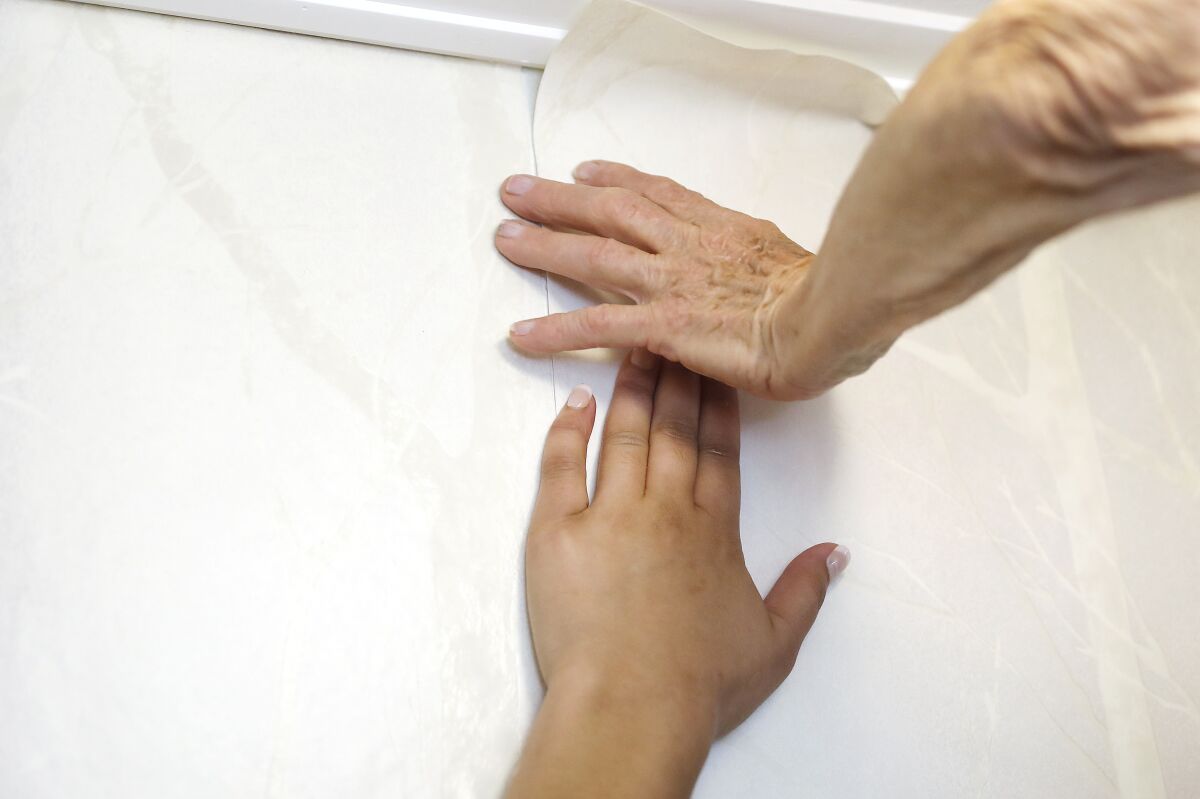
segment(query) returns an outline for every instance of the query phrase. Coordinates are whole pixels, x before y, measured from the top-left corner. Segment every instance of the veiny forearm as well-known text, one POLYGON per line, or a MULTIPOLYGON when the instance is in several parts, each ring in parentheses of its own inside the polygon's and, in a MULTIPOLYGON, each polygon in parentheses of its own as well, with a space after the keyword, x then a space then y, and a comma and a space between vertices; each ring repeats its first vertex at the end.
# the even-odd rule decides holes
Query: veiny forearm
POLYGON ((779 337, 790 342, 796 369, 789 379, 799 395, 812 395, 869 366, 904 330, 960 302, 1024 259, 1040 243, 1095 216, 1200 190, 1200 3, 1195 0, 1011 0, 996 4, 938 56, 874 139, 838 204, 825 244, 804 281, 778 314, 779 337))

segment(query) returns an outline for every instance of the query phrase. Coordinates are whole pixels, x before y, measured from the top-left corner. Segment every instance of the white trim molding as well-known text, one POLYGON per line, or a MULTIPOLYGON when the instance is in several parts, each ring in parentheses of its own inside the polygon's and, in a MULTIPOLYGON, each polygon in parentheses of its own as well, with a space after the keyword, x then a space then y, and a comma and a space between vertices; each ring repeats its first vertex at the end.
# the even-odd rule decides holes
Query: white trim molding
MULTIPOLYGON (((541 67, 587 0, 417 0, 397 2, 390 0, 77 0, 82 2, 350 40, 359 42, 541 67)), ((900 89, 906 88, 930 57, 986 4, 987 0, 649 0, 645 3, 705 29, 713 27, 739 43, 764 47, 798 43, 808 51, 840 56, 881 73, 900 89)))

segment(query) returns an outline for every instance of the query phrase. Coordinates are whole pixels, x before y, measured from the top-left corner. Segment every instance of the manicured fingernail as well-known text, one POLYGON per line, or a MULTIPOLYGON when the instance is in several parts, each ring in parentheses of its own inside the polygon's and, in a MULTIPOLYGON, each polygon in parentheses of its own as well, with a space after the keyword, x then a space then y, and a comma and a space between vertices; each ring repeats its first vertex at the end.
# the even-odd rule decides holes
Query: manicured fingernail
POLYGON ((533 177, 526 175, 517 175, 509 178, 505 185, 505 191, 510 194, 519 196, 525 193, 533 186, 535 181, 533 177))
POLYGON ((593 395, 592 390, 586 385, 578 385, 572 389, 567 398, 566 405, 571 408, 576 409, 584 409, 589 403, 593 395))
POLYGON ((592 161, 586 161, 581 163, 574 169, 572 174, 576 179, 585 181, 591 178, 595 173, 598 166, 596 162, 592 161))
POLYGON ((631 354, 631 363, 636 367, 642 369, 648 369, 654 366, 656 356, 647 350, 640 348, 635 348, 631 354))
POLYGON ((526 226, 516 221, 510 220, 506 220, 500 224, 497 230, 497 235, 502 238, 514 238, 522 234, 526 226))
POLYGON ((851 560, 851 552, 845 547, 839 544, 828 556, 826 562, 827 570, 831 582, 845 571, 851 560))
POLYGON ((510 335, 517 336, 522 336, 531 332, 535 324, 533 320, 518 321, 510 326, 510 335))

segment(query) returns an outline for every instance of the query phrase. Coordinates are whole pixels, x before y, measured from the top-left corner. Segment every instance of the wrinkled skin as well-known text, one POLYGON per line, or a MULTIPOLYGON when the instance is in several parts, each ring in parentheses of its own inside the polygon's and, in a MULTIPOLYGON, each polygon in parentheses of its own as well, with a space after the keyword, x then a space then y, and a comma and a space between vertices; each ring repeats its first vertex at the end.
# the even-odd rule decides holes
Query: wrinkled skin
POLYGON ((720 206, 666 178, 647 175, 625 165, 591 161, 576 170, 577 186, 527 177, 528 189, 516 194, 524 184, 520 178, 507 182, 503 200, 517 213, 548 225, 540 228, 513 219, 497 235, 497 248, 514 263, 554 272, 633 299, 637 305, 608 304, 546 318, 524 334, 514 325, 514 338, 522 348, 540 353, 603 346, 642 347, 729 384, 770 396, 781 378, 786 355, 773 339, 780 298, 800 284, 814 255, 782 234, 776 225, 720 206))
POLYGON ((574 186, 520 175, 505 181, 501 200, 520 217, 544 228, 511 221, 497 231, 496 245, 511 261, 624 294, 638 305, 602 305, 513 325, 512 342, 537 354, 597 347, 644 347, 730 385, 776 399, 810 398, 870 366, 904 330, 966 299, 1019 262, 1038 244, 1092 217, 1200 190, 1200 1, 1181 0, 1001 0, 941 52, 874 138, 837 205, 822 251, 815 256, 784 237, 774 225, 718 206, 669 180, 605 161, 580 164, 574 186))

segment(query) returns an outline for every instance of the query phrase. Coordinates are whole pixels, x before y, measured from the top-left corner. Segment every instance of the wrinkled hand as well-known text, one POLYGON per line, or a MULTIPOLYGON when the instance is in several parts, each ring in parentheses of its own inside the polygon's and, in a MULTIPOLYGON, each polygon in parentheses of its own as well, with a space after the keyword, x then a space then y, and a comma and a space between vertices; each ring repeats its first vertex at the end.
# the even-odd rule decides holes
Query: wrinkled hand
POLYGON ((542 463, 542 478, 529 533, 526 556, 528 610, 539 668, 547 685, 547 697, 514 780, 513 796, 623 795, 656 796, 685 795, 714 737, 735 727, 766 699, 790 672, 801 643, 816 618, 829 581, 848 563, 847 551, 830 543, 812 547, 793 560, 764 601, 746 569, 739 539, 739 426, 736 391, 637 350, 620 369, 603 437, 595 497, 589 502, 585 472, 586 450, 597 408, 587 388, 575 389, 548 433, 542 463))
POLYGON ((724 209, 668 180, 609 162, 585 162, 577 172, 578 186, 514 175, 506 183, 501 198, 517 215, 546 227, 506 222, 497 233, 497 247, 513 261, 624 294, 638 305, 605 305, 514 324, 512 341, 528 351, 546 353, 595 347, 644 347, 708 376, 761 395, 782 399, 809 398, 868 368, 907 329, 965 300, 1026 257, 1040 243, 1096 216, 1200 190, 1200 4, 1192 0, 1008 0, 996 3, 939 54, 874 137, 838 203, 818 257, 785 238, 773 224, 724 209))
POLYGON ((561 275, 633 299, 636 305, 604 304, 514 324, 510 333, 514 343, 529 352, 550 353, 598 347, 642 347, 707 376, 763 396, 791 399, 800 393, 788 381, 788 370, 794 360, 779 332, 778 315, 781 298, 798 291, 813 256, 770 223, 722 207, 664 177, 652 176, 621 164, 593 160, 576 168, 576 186, 519 174, 505 181, 501 200, 524 219, 544 225, 539 227, 514 220, 503 223, 496 233, 496 246, 507 258, 520 265, 561 275))

